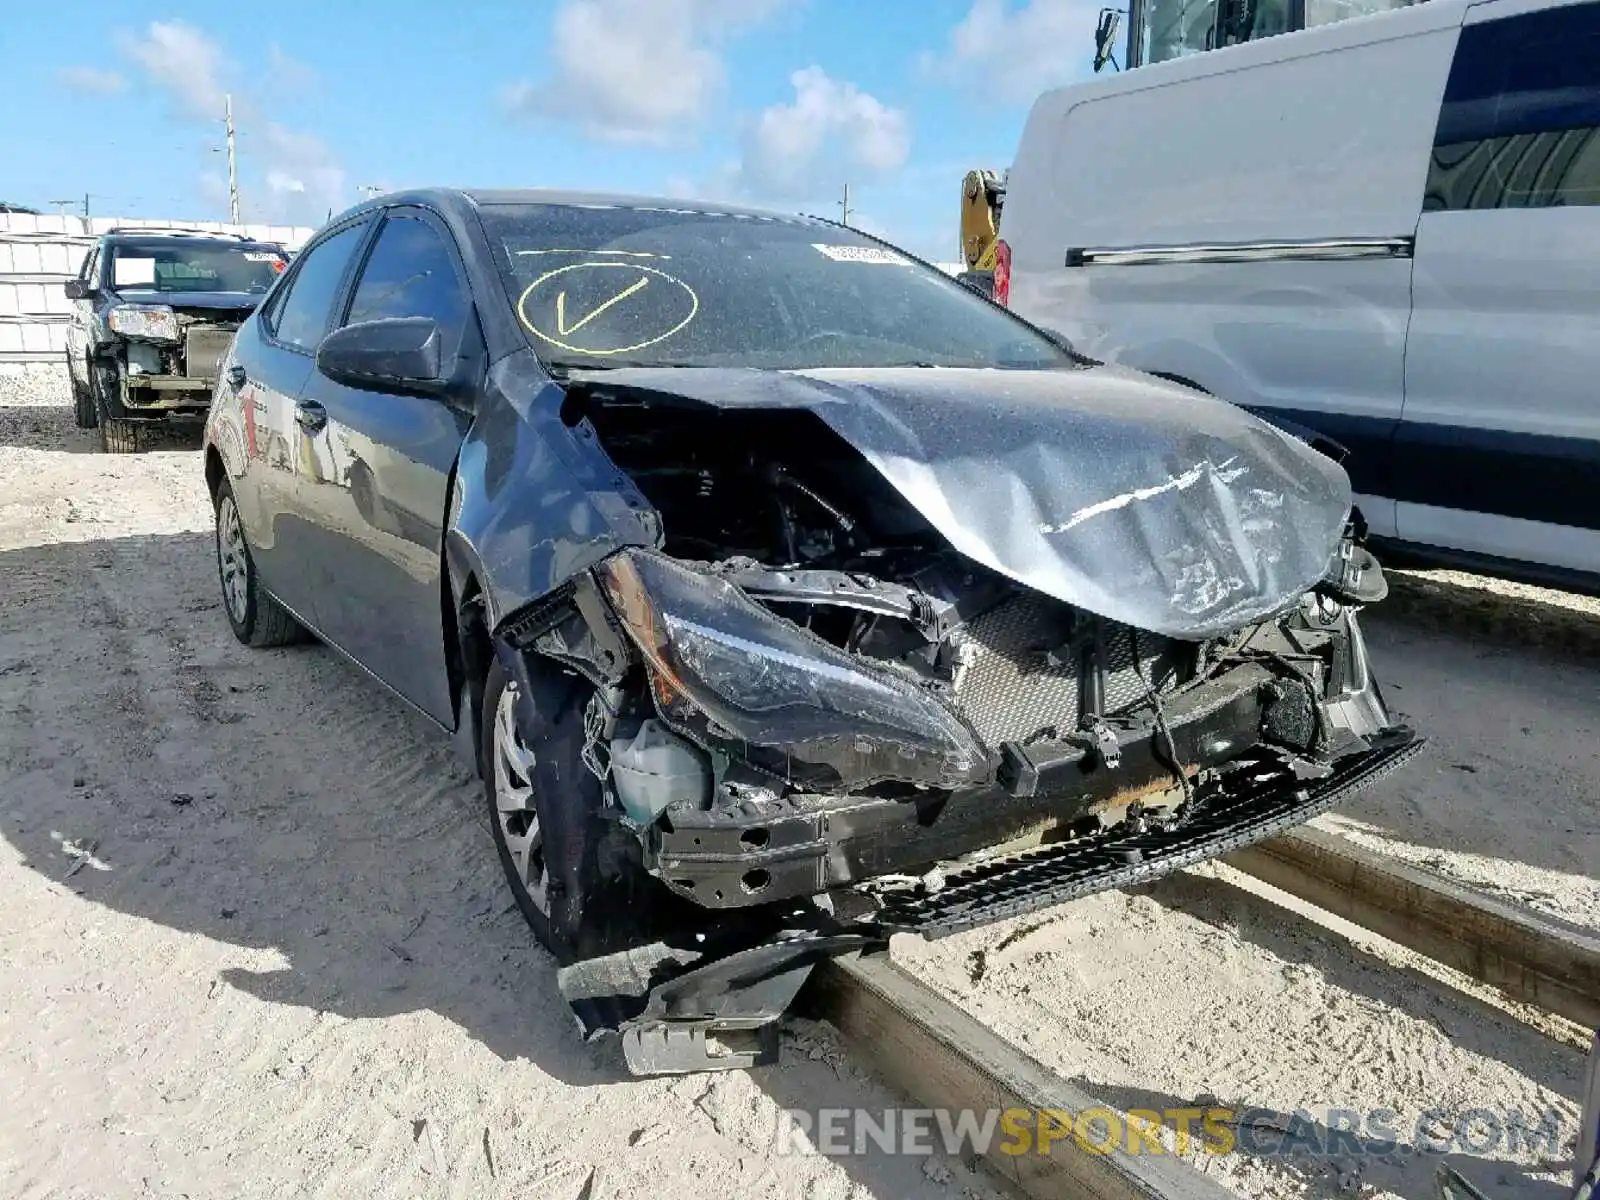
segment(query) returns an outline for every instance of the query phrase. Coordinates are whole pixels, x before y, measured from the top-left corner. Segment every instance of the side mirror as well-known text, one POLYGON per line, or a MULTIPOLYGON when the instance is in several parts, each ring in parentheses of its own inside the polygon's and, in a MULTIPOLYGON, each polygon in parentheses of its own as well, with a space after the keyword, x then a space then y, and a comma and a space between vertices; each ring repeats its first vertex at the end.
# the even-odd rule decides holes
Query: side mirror
POLYGON ((92 290, 83 279, 73 278, 65 281, 63 287, 66 297, 72 300, 78 300, 88 298, 92 295, 92 290))
POLYGON ((315 358, 318 370, 332 380, 355 388, 409 394, 439 395, 450 386, 442 371, 442 331, 432 318, 408 317, 382 319, 352 324, 328 334, 319 345, 315 358))
POLYGON ((1095 34, 1095 54, 1093 62, 1093 72, 1098 73, 1109 63, 1115 65, 1114 55, 1115 43, 1121 20, 1121 10, 1106 8, 1100 11, 1095 34))

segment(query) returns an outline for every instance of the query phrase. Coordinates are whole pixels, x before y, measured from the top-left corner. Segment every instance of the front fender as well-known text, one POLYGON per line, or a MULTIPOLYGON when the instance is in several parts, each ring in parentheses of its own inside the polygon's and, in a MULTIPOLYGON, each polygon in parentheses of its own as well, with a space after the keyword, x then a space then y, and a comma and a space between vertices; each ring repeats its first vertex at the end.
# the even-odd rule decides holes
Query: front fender
POLYGON ((487 626, 493 632, 510 616, 624 546, 654 546, 659 542, 660 518, 628 477, 611 464, 586 421, 570 427, 561 419, 562 387, 539 371, 530 353, 502 360, 493 367, 477 416, 461 448, 444 547, 458 603, 467 578, 476 579, 482 591, 487 626))

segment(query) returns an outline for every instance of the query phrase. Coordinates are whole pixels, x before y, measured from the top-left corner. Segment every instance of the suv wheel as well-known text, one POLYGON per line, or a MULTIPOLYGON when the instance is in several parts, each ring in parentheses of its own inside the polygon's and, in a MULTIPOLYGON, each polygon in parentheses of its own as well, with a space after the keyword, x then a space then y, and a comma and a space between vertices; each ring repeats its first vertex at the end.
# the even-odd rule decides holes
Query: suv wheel
POLYGON ((68 361, 68 376, 72 394, 75 425, 81 429, 94 429, 98 423, 98 415, 91 389, 87 382, 80 382, 72 368, 72 360, 69 354, 68 361))
POLYGON ((227 480, 219 484, 215 500, 216 524, 216 551, 224 611, 234 634, 240 642, 255 648, 284 646, 304 639, 305 631, 292 615, 263 590, 256 575, 235 499, 227 480))
POLYGON ((121 367, 116 368, 93 371, 90 376, 94 403, 103 451, 107 453, 126 454, 136 453, 138 448, 138 423, 119 415, 125 411, 120 396, 124 385, 121 367), (108 396, 108 383, 115 388, 115 394, 108 396))

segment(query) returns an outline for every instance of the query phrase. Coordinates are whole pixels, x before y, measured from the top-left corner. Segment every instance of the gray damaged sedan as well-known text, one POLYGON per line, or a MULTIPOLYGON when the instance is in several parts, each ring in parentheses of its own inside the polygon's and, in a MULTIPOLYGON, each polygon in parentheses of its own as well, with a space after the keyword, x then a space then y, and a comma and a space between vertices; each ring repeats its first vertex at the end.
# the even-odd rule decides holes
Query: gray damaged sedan
POLYGON ((1098 363, 886 243, 824 220, 620 197, 531 192, 422 191, 377 198, 333 220, 301 253, 234 338, 209 413, 204 451, 226 615, 241 642, 266 647, 314 634, 445 729, 480 774, 500 859, 521 911, 560 964, 560 982, 586 1037, 617 1034, 636 1073, 744 1066, 775 1054, 775 1023, 817 960, 884 946, 892 932, 944 935, 1158 875, 1269 836, 1321 812, 1409 758, 1421 742, 1389 715, 1367 660, 1356 611, 1386 594, 1342 468, 1303 437, 1166 381, 1098 363))

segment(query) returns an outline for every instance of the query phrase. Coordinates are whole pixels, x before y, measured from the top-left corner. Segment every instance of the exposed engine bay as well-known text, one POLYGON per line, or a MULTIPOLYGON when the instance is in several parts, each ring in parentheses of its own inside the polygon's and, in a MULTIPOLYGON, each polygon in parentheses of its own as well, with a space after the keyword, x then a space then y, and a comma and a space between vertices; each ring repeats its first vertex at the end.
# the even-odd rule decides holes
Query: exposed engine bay
MULTIPOLYGON (((583 759, 650 876, 697 909, 766 912, 798 903, 814 914, 811 941, 912 931, 936 935, 1015 915, 1201 860, 1304 820, 1415 749, 1414 735, 1390 722, 1368 667, 1354 611, 1384 596, 1383 574, 1350 527, 1322 580, 1266 618, 1217 636, 1185 640, 1134 627, 1041 592, 963 555, 854 447, 809 410, 721 409, 595 385, 570 388, 562 418, 598 444, 659 515, 659 546, 617 552, 503 632, 521 652, 580 672, 595 686, 585 714, 583 759)), ((659 1002, 593 1006, 618 964, 579 964, 564 971, 563 987, 588 1028, 659 1018, 659 1002)), ((670 1062, 634 1047, 630 1060, 670 1062)), ((767 941, 748 953, 778 954, 767 941)))
MULTIPOLYGON (((208 400, 236 329, 249 314, 250 309, 185 308, 173 307, 170 318, 148 336, 124 336, 116 345, 122 361, 126 392, 122 403, 129 408, 203 406, 208 400)), ((116 388, 114 377, 105 386, 116 388)))

